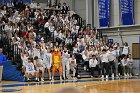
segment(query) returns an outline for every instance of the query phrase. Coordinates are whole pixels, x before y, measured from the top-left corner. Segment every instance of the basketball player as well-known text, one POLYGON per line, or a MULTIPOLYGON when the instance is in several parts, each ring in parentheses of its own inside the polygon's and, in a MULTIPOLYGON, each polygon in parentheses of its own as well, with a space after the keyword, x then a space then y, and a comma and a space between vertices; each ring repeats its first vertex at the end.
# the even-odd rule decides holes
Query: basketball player
POLYGON ((41 59, 38 58, 38 56, 35 56, 34 59, 34 64, 37 72, 41 72, 42 76, 41 74, 41 81, 44 81, 44 74, 45 68, 43 63, 41 59))
POLYGON ((46 69, 47 67, 49 78, 50 81, 51 79, 51 71, 50 71, 52 64, 52 55, 49 48, 48 47, 47 52, 44 53, 43 62, 43 63, 45 67, 46 69))
POLYGON ((62 64, 61 59, 62 61, 61 54, 56 47, 54 50, 54 53, 52 55, 52 80, 54 80, 54 75, 57 69, 59 71, 60 79, 61 81, 62 79, 62 64))
POLYGON ((28 82, 29 80, 29 76, 31 75, 36 77, 36 79, 34 80, 39 81, 39 77, 38 79, 39 75, 39 72, 37 71, 35 71, 34 64, 32 63, 32 59, 30 58, 28 58, 28 62, 26 66, 26 69, 25 76, 27 79, 28 82))

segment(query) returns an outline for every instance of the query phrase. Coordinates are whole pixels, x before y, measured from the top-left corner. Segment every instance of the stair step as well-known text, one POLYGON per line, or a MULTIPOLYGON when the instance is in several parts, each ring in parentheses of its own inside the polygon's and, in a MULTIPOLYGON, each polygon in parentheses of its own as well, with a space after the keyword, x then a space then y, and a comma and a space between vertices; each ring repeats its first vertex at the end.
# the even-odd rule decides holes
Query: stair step
POLYGON ((14 65, 12 65, 12 62, 8 61, 7 62, 4 66, 3 69, 3 75, 2 79, 4 80, 17 81, 21 81, 21 82, 25 81, 24 79, 24 75, 23 77, 21 71, 17 70, 17 67, 14 65))
POLYGON ((91 75, 80 75, 80 78, 87 78, 91 77, 91 75))

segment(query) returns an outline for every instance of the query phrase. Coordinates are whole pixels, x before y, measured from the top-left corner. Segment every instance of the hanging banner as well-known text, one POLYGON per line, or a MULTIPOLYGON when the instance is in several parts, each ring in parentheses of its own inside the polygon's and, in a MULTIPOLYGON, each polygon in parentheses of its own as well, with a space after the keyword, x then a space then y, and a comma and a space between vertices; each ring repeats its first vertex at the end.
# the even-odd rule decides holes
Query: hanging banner
POLYGON ((3 1, 1 0, 0 0, 0 4, 1 6, 3 1))
POLYGON ((110 0, 98 0, 99 14, 99 23, 100 27, 108 27, 110 22, 110 0))
POLYGON ((132 0, 120 0, 120 7, 121 15, 122 25, 133 25, 134 23, 134 1, 132 0))
MULTIPOLYGON (((22 0, 23 3, 27 3, 25 2, 31 3, 32 0, 22 0)), ((21 0, 18 0, 19 3, 21 0)))

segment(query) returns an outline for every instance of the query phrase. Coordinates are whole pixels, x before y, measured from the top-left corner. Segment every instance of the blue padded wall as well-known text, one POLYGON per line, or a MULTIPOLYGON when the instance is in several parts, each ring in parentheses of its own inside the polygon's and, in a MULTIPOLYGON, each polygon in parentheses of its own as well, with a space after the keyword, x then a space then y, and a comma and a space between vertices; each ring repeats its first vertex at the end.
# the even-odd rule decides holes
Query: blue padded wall
POLYGON ((22 71, 18 71, 16 67, 17 66, 12 65, 11 62, 12 61, 7 61, 6 65, 5 63, 3 67, 3 72, 2 79, 4 80, 13 81, 17 81, 24 82, 25 81, 24 77, 21 72, 22 71))

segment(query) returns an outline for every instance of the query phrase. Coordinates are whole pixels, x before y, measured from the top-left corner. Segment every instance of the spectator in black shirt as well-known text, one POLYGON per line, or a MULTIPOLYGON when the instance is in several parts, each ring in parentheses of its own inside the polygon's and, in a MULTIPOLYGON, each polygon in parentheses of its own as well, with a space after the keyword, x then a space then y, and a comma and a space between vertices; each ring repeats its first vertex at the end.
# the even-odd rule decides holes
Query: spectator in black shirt
POLYGON ((64 1, 62 8, 62 12, 63 14, 67 14, 68 10, 69 10, 68 7, 64 1))

